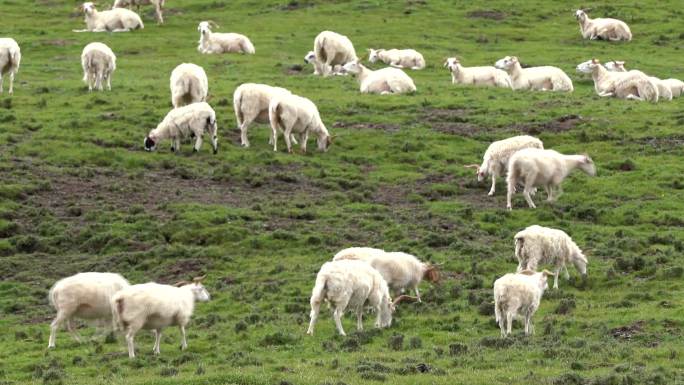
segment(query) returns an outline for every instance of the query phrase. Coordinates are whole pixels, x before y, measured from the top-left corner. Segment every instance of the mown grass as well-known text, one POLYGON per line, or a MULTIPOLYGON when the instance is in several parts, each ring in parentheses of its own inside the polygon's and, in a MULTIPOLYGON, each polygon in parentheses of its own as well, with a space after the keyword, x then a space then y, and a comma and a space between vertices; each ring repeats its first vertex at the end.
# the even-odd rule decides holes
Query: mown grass
POLYGON ((682 99, 656 105, 595 97, 592 81, 573 72, 576 64, 591 58, 628 60, 628 65, 662 77, 684 78, 680 2, 592 3, 592 14, 624 18, 632 27, 635 41, 621 44, 581 41, 570 7, 553 1, 507 2, 474 1, 458 6, 445 1, 353 2, 321 1, 169 1, 165 25, 157 27, 146 9, 144 30, 126 34, 75 34, 84 24, 72 1, 25 2, 0 0, 3 17, 2 36, 13 36, 22 46, 23 60, 13 97, 0 96, 0 378, 1 384, 359 384, 372 383, 411 384, 673 384, 684 379, 682 363, 684 215, 684 149, 682 99), (133 282, 170 282, 207 272, 212 302, 198 305, 189 332, 189 351, 180 352, 177 330, 166 331, 158 358, 151 354, 152 338, 146 333, 138 334, 138 359, 127 359, 122 338, 97 336, 92 326, 78 329, 90 342, 79 344, 60 332, 55 351, 45 350, 51 313, 45 294, 54 281, 64 276, 89 270, 121 272, 133 282), (349 337, 336 337, 330 316, 323 314, 313 337, 305 336, 309 294, 318 267, 340 248, 363 244, 410 252, 426 260, 444 263, 447 279, 438 287, 423 286, 425 303, 401 306, 391 329, 371 330, 373 315, 366 317, 366 332, 354 332, 351 319, 344 320, 349 337), (514 269, 512 235, 534 223, 565 229, 590 254, 589 279, 583 284, 576 275, 546 296, 536 317, 536 336, 500 340, 491 313, 491 286, 495 278, 514 269), (559 202, 530 211, 517 196, 513 213, 505 211, 503 183, 493 199, 462 165, 478 162, 490 141, 519 133, 537 134, 548 148, 593 155, 599 176, 572 175, 559 202), (232 110, 232 90, 244 81, 278 84, 315 101, 328 128, 339 136, 329 152, 294 155, 270 150, 265 126, 255 126, 250 130, 251 149, 240 148, 232 110), (355 80, 344 77, 325 79, 310 76, 311 68, 297 71, 316 34, 325 28, 349 35, 360 54, 368 47, 414 47, 426 55, 428 69, 410 73, 419 88, 417 94, 398 97, 360 96, 355 80), (166 143, 153 155, 142 150, 142 137, 170 110, 168 75, 181 61, 203 65, 210 79, 210 102, 218 112, 221 150, 213 157, 206 146, 195 155, 186 141, 179 154, 171 154, 166 143), (460 55, 465 65, 485 65, 507 55, 518 55, 526 65, 558 65, 572 76, 577 90, 571 95, 454 87, 441 64, 445 56, 460 55), (90 94, 80 79, 81 47, 94 40, 105 42, 119 55, 112 92, 90 94), (250 35, 258 54, 209 56, 196 53, 197 21, 212 18, 226 30, 250 35))

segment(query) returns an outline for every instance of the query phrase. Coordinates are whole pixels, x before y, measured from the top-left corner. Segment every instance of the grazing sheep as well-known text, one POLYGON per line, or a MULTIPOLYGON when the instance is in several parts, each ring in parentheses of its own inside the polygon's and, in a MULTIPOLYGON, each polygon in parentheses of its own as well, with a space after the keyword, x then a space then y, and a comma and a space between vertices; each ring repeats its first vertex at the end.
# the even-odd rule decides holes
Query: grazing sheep
POLYGON ((558 277, 561 269, 564 269, 566 279, 569 279, 569 273, 567 269, 567 263, 572 263, 580 273, 584 279, 587 273, 587 259, 580 249, 567 233, 560 230, 534 225, 526 228, 515 235, 515 255, 519 262, 517 272, 528 270, 536 271, 538 264, 554 264, 554 281, 553 288, 558 289, 558 277))
POLYGON ((593 160, 587 155, 564 155, 552 150, 548 150, 533 148, 527 148, 516 152, 510 157, 508 165, 507 185, 508 189, 507 196, 507 209, 512 210, 511 200, 519 182, 524 185, 523 194, 530 208, 537 208, 530 196, 534 187, 543 186, 547 194, 547 201, 554 202, 562 193, 561 183, 574 169, 578 168, 590 176, 594 176, 596 172, 593 160))
POLYGON ((506 71, 510 75, 512 90, 530 90, 551 91, 572 92, 574 89, 571 79, 561 69, 551 66, 542 66, 538 67, 522 68, 517 57, 506 56, 505 58, 499 60, 495 63, 495 67, 506 71))
POLYGON ((377 93, 382 95, 393 94, 411 93, 416 91, 416 87, 410 77, 400 69, 389 67, 374 71, 367 68, 357 61, 348 63, 343 66, 344 70, 356 76, 360 86, 361 93, 377 93))
POLYGON ((133 285, 118 292, 111 298, 111 307, 114 320, 119 329, 125 332, 125 336, 127 343, 129 358, 135 358, 134 336, 141 329, 152 329, 155 336, 153 354, 160 354, 160 341, 163 328, 170 326, 178 326, 181 334, 181 350, 185 350, 187 346, 185 329, 194 311, 195 301, 204 302, 210 300, 210 295, 201 283, 204 277, 197 277, 191 282, 180 282, 173 286, 151 283, 133 285))
POLYGON ((85 2, 81 7, 85 15, 86 29, 80 30, 74 30, 74 32, 126 32, 137 29, 143 29, 144 25, 138 14, 130 10, 122 8, 115 8, 111 10, 103 11, 98 12, 92 2, 85 2))
POLYGON ((363 330, 362 321, 364 306, 367 303, 375 309, 378 314, 375 327, 380 328, 390 327, 392 320, 392 314, 397 304, 403 300, 411 298, 407 296, 401 296, 392 303, 387 284, 379 272, 365 262, 354 260, 339 260, 325 263, 318 272, 310 301, 311 309, 309 326, 307 331, 307 335, 313 335, 315 324, 318 318, 321 302, 325 300, 329 301, 334 308, 333 317, 339 334, 345 336, 346 334, 342 326, 341 318, 347 308, 357 313, 357 330, 363 330))
POLYGON ((375 63, 379 60, 395 68, 409 68, 415 70, 420 70, 425 68, 426 64, 422 54, 412 49, 391 49, 387 50, 383 49, 371 49, 369 51, 369 60, 371 63, 375 63))
POLYGON ((282 131, 287 147, 289 153, 293 153, 291 139, 295 132, 299 135, 299 139, 301 151, 305 154, 309 133, 317 136, 318 149, 324 152, 328 149, 332 142, 332 138, 322 121, 318 110, 315 104, 309 99, 295 95, 281 95, 270 102, 268 110, 272 133, 273 150, 277 152, 277 138, 278 130, 282 131))
POLYGON ((140 5, 154 5, 156 18, 159 24, 163 24, 164 23, 162 11, 164 6, 165 0, 115 0, 112 8, 122 8, 128 6, 130 10, 134 4, 139 14, 140 10, 140 5))
POLYGON ((591 74, 595 85, 595 90, 600 97, 615 97, 634 100, 657 102, 659 98, 658 88, 656 84, 644 74, 638 71, 634 72, 610 72, 600 64, 600 60, 593 59, 579 64, 576 68, 578 72, 591 74))
POLYGON ((19 69, 21 60, 21 54, 20 47, 14 39, 10 38, 0 38, 0 94, 3 94, 3 76, 9 74, 10 83, 8 91, 9 95, 13 95, 13 85, 15 76, 19 69))
POLYGON ((175 108, 193 103, 202 102, 206 100, 208 93, 208 80, 205 72, 202 67, 196 65, 191 63, 182 63, 176 67, 172 72, 170 79, 171 98, 172 104, 175 108))
POLYGON ((334 68, 338 65, 343 66, 347 63, 359 60, 355 50, 351 41, 346 36, 330 31, 323 31, 317 35, 314 41, 314 46, 315 60, 313 63, 315 67, 315 73, 320 75, 327 76, 334 72, 334 68))
MULTIPOLYGON (((273 99, 282 95, 291 95, 290 91, 286 89, 263 84, 249 83, 244 83, 236 88, 233 97, 233 104, 238 126, 241 132, 241 145, 248 148, 250 144, 247 135, 247 130, 252 122, 262 123, 266 124, 269 123, 268 106, 273 99)), ((293 134, 290 139, 294 144, 298 143, 293 134)), ((272 135, 269 135, 269 144, 272 144, 272 135)))
POLYGON ((108 90, 111 91, 111 78, 113 73, 116 68, 116 56, 108 46, 99 42, 94 42, 87 45, 84 49, 81 56, 81 62, 84 73, 83 81, 88 84, 89 91, 92 91, 94 87, 101 91, 103 90, 103 82, 106 81, 108 90))
POLYGON ((57 312, 56 316, 52 322, 48 348, 55 348, 56 333, 62 323, 66 321, 67 328, 75 340, 80 341, 79 336, 73 328, 72 322, 73 318, 78 318, 90 320, 101 320, 110 321, 112 317, 110 299, 115 293, 129 286, 128 281, 118 274, 110 273, 87 272, 74 275, 60 280, 53 285, 49 292, 49 302, 57 312))
POLYGON ((495 281, 494 285, 495 319, 500 327, 501 333, 501 337, 505 337, 511 334, 512 323, 514 318, 524 318, 525 335, 530 335, 534 333, 532 322, 532 317, 539 307, 544 291, 548 289, 547 276, 552 274, 546 270, 542 272, 534 272, 529 270, 525 270, 515 274, 512 273, 506 274, 495 281))
POLYGON ((673 91, 677 91, 671 88, 672 82, 660 79, 656 77, 646 75, 642 72, 637 70, 633 70, 629 71, 625 68, 625 61, 610 61, 604 64, 604 66, 608 71, 615 72, 626 72, 635 73, 646 76, 657 86, 658 90, 658 99, 660 100, 664 99, 669 101, 673 99, 674 94, 673 91))
POLYGON ((448 68, 452 76, 452 84, 468 84, 486 86, 491 86, 507 88, 512 88, 511 80, 507 72, 492 66, 468 67, 463 67, 460 63, 459 59, 452 57, 445 60, 444 67, 448 68))
POLYGON ((626 23, 620 20, 609 18, 602 18, 590 19, 586 13, 582 10, 576 10, 575 16, 579 23, 581 35, 585 39, 589 39, 594 40, 598 39, 612 41, 618 41, 622 40, 627 41, 631 41, 632 35, 630 28, 626 23))
POLYGON ((201 21, 198 26, 198 30, 200 33, 200 38, 198 48, 198 52, 205 54, 215 54, 236 52, 246 54, 254 54, 255 50, 254 46, 247 36, 235 33, 214 33, 210 30, 212 25, 216 28, 220 27, 212 21, 201 21))
POLYGON ((167 114, 163 120, 155 129, 151 130, 144 140, 144 148, 148 151, 154 151, 161 140, 169 138, 172 140, 171 151, 179 151, 182 138, 187 137, 196 138, 196 142, 194 146, 194 152, 198 152, 201 147, 205 130, 210 134, 212 142, 213 153, 216 154, 218 146, 217 139, 217 122, 215 113, 211 106, 205 102, 200 102, 173 109, 167 114))
POLYGON ((487 149, 483 157, 483 161, 481 165, 473 164, 464 166, 468 168, 475 168, 477 172, 478 181, 483 181, 489 175, 491 175, 492 183, 488 196, 493 196, 495 192, 496 178, 500 176, 507 168, 508 162, 511 155, 520 150, 526 148, 533 148, 544 149, 542 141, 534 137, 526 135, 521 135, 493 142, 487 149))
MULTIPOLYGON (((305 64, 312 64, 314 68, 314 75, 321 75, 321 71, 322 65, 316 59, 314 51, 309 51, 304 58, 305 64)), ((338 64, 333 66, 331 74, 337 76, 345 76, 347 75, 343 70, 341 65, 338 64)))

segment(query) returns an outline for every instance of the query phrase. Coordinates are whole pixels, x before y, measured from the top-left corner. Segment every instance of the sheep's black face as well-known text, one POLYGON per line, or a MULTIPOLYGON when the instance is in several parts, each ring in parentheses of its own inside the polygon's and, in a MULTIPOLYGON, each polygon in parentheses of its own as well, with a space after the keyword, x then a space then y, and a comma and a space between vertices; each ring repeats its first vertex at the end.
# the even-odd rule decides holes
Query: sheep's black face
POLYGON ((144 141, 144 147, 146 151, 153 151, 156 149, 156 145, 155 141, 150 138, 151 137, 146 137, 144 141))

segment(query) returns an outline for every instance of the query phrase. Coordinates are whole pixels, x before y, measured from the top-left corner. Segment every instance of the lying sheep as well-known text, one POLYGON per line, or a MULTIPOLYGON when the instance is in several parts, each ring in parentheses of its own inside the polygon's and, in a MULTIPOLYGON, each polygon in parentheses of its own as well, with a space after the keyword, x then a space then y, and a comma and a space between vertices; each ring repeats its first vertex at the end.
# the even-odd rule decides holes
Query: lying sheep
POLYGON ((55 348, 56 333, 62 323, 66 322, 67 328, 75 340, 80 341, 79 336, 73 328, 72 322, 73 318, 78 318, 90 320, 110 321, 112 317, 110 299, 115 293, 129 286, 128 281, 118 274, 108 273, 88 272, 74 275, 60 280, 53 285, 49 292, 49 302, 57 312, 56 316, 52 322, 48 348, 55 348))
POLYGON ((13 95, 13 85, 15 76, 19 69, 21 60, 21 54, 20 47, 14 39, 10 38, 0 38, 0 94, 3 94, 3 76, 9 74, 10 83, 8 91, 9 95, 13 95))
POLYGON ((347 63, 357 61, 358 57, 352 43, 348 37, 331 31, 323 31, 317 35, 314 41, 314 46, 315 60, 313 63, 315 67, 315 73, 325 76, 329 76, 333 72, 336 65, 344 66, 347 63))
POLYGON ((208 93, 208 80, 205 72, 202 67, 196 65, 191 63, 182 63, 173 69, 170 79, 170 85, 172 105, 176 108, 193 103, 202 102, 206 100, 208 93))
POLYGON ((128 6, 130 10, 133 5, 136 5, 138 13, 140 10, 140 5, 154 5, 156 18, 159 24, 163 24, 164 23, 162 11, 164 4, 165 0, 115 0, 112 8, 122 8, 128 6))
POLYGON ((495 281, 494 285, 495 319, 499 326, 501 331, 501 337, 505 337, 511 334, 512 323, 515 318, 524 318, 525 335, 530 335, 534 333, 532 322, 532 317, 539 307, 544 291, 548 289, 547 276, 552 274, 546 270, 538 273, 529 270, 525 270, 515 274, 510 273, 506 274, 495 281))
POLYGON ((542 66, 538 67, 522 68, 517 57, 506 56, 505 58, 499 60, 495 63, 495 67, 506 71, 510 75, 512 90, 530 90, 551 91, 572 92, 574 89, 571 79, 561 69, 551 66, 542 66))
POLYGON ((81 62, 84 73, 83 81, 88 84, 89 91, 92 91, 94 87, 101 91, 103 90, 103 82, 106 82, 108 91, 111 91, 111 78, 113 73, 116 68, 116 56, 108 46, 102 43, 94 42, 87 45, 84 49, 81 56, 81 62))
POLYGON ((129 358, 135 358, 135 350, 134 339, 137 332, 141 329, 152 329, 155 336, 154 354, 160 354, 160 342, 163 328, 170 326, 178 326, 181 334, 181 350, 185 350, 187 345, 185 328, 194 312, 195 301, 204 302, 210 300, 210 295, 201 283, 204 277, 194 278, 192 283, 186 282, 179 282, 175 286, 152 283, 134 285, 117 292, 111 299, 111 307, 115 322, 119 329, 125 332, 125 336, 127 343, 129 358))
POLYGON ((552 150, 548 150, 533 148, 527 148, 516 152, 509 159, 507 174, 507 209, 512 210, 511 199, 516 190, 516 186, 520 183, 524 185, 523 194, 530 208, 537 208, 530 196, 534 187, 543 186, 547 194, 547 201, 554 202, 562 193, 561 183, 574 169, 578 168, 590 176, 594 176, 596 172, 593 160, 587 155, 564 155, 552 150))
POLYGON ((612 41, 631 41, 632 35, 630 28, 626 23, 620 20, 609 18, 602 18, 590 19, 586 13, 582 10, 576 10, 575 16, 579 23, 581 33, 583 38, 594 40, 598 39, 612 41))
POLYGON ((663 82, 669 86, 673 97, 674 98, 682 96, 683 93, 684 95, 684 82, 678 79, 670 78, 669 79, 665 79, 661 81, 663 82))
MULTIPOLYGON (((322 75, 321 70, 323 65, 317 61, 314 51, 309 51, 304 58, 305 64, 312 64, 314 68, 314 75, 322 75)), ((332 67, 331 74, 337 76, 344 76, 348 75, 343 71, 342 65, 337 64, 332 67)))
POLYGON ((538 264, 554 264, 554 281, 553 288, 558 289, 558 277, 561 269, 564 269, 566 279, 570 279, 566 264, 572 263, 580 273, 584 279, 587 273, 587 258, 569 235, 561 230, 535 225, 526 228, 515 235, 515 255, 519 262, 517 271, 529 270, 536 271, 538 264))
POLYGON ((369 60, 371 63, 375 63, 379 60, 395 68, 409 68, 415 70, 425 69, 426 64, 422 54, 412 49, 391 49, 387 50, 383 49, 371 49, 369 51, 369 60))
POLYGON ((187 137, 196 138, 196 142, 194 146, 194 152, 198 152, 201 147, 205 130, 210 134, 212 142, 213 153, 216 154, 218 146, 217 139, 217 122, 215 113, 211 106, 205 102, 200 102, 177 108, 171 110, 162 121, 155 129, 151 130, 144 140, 144 148, 148 151, 154 151, 161 140, 169 138, 172 140, 171 151, 179 151, 182 138, 187 137))
POLYGON ((656 77, 646 75, 643 72, 636 70, 627 71, 625 67, 625 61, 609 61, 603 65, 608 71, 615 72, 619 72, 626 73, 624 72, 634 73, 646 76, 657 86, 658 90, 658 100, 666 100, 671 101, 673 98, 673 90, 671 87, 671 81, 662 80, 656 77))
POLYGON ((478 181, 482 182, 490 174, 492 181, 491 189, 487 195, 493 196, 495 192, 496 180, 507 168, 508 162, 511 155, 520 150, 526 148, 534 148, 543 149, 543 143, 538 139, 531 136, 523 135, 509 138, 493 142, 487 149, 483 157, 483 161, 481 165, 473 164, 464 166, 468 168, 475 168, 477 172, 478 181))
POLYGON ((416 87, 411 78, 405 73, 401 69, 389 67, 374 71, 367 68, 357 61, 346 63, 343 67, 345 71, 356 76, 360 86, 361 93, 375 93, 383 95, 392 94, 398 94, 416 92, 416 87))
MULTIPOLYGON (((247 135, 247 131, 251 123, 254 122, 267 124, 269 122, 268 106, 273 99, 282 95, 291 95, 290 91, 286 89, 263 84, 249 83, 244 83, 236 88, 233 97, 233 104, 237 122, 238 128, 241 132, 241 145, 248 148, 250 145, 247 135)), ((290 139, 294 145, 298 143, 293 134, 290 139)), ((272 144, 272 135, 269 135, 269 144, 272 144)))
POLYGON ((469 67, 463 67, 457 58, 452 57, 445 60, 444 67, 451 71, 452 79, 452 84, 468 84, 486 86, 491 86, 507 88, 512 88, 511 80, 507 72, 491 66, 469 67))
POLYGON ((211 21, 201 21, 198 26, 198 30, 200 33, 200 38, 198 48, 198 52, 205 54, 211 54, 230 53, 234 52, 246 54, 255 54, 255 49, 253 44, 246 36, 235 33, 213 33, 211 30, 211 25, 218 29, 218 25, 211 21))
POLYGON ((126 32, 137 29, 143 29, 144 25, 138 14, 130 10, 122 8, 117 8, 110 10, 98 12, 92 2, 85 2, 81 7, 85 15, 85 20, 87 28, 82 30, 74 30, 74 32, 126 32))
POLYGON ((315 104, 309 99, 295 95, 280 95, 279 97, 272 99, 269 105, 269 118, 272 130, 273 151, 277 151, 277 137, 279 129, 283 133, 289 154, 293 152, 291 138, 295 133, 299 135, 299 139, 301 151, 305 154, 309 133, 317 136, 318 150, 325 152, 332 143, 332 138, 322 121, 318 110, 315 104))
POLYGON ((659 98, 658 86, 642 72, 610 72, 600 64, 600 60, 593 59, 579 64, 576 68, 578 72, 591 74, 594 82, 596 92, 601 97, 615 97, 634 100, 657 102, 659 98))

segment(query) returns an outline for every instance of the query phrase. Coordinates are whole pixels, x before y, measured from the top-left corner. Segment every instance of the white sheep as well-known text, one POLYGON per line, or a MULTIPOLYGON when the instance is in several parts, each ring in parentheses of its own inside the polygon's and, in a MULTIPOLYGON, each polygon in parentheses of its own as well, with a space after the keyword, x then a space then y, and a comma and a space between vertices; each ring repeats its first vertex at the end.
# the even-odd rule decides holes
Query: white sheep
POLYGON ((14 39, 10 38, 0 38, 0 94, 3 94, 3 76, 9 73, 9 78, 10 80, 8 92, 11 96, 13 93, 13 85, 15 76, 19 69, 21 60, 21 54, 20 47, 14 39))
POLYGON ((594 176, 596 172, 593 160, 587 155, 565 155, 552 150, 548 150, 533 148, 527 148, 516 152, 509 159, 507 175, 507 209, 512 210, 511 200, 519 183, 524 185, 523 194, 530 208, 537 208, 530 196, 534 187, 543 186, 547 194, 547 201, 554 202, 562 193, 561 183, 574 169, 578 168, 590 176, 594 176))
POLYGON ((137 29, 143 29, 144 25, 139 15, 131 10, 122 8, 116 8, 111 10, 101 11, 97 11, 93 2, 84 2, 81 8, 85 14, 86 29, 80 30, 74 30, 74 32, 126 32, 137 29))
POLYGON ((674 94, 673 91, 677 91, 671 88, 671 79, 667 80, 663 80, 653 76, 649 76, 640 71, 636 70, 628 71, 625 67, 625 61, 609 61, 604 64, 604 66, 608 71, 615 72, 623 72, 635 73, 640 74, 646 76, 657 86, 658 90, 658 99, 660 100, 664 99, 669 101, 673 99, 674 94))
POLYGON ((347 308, 355 312, 357 316, 357 330, 363 330, 363 324, 362 320, 364 307, 366 303, 375 309, 377 316, 375 327, 380 328, 390 327, 392 320, 392 315, 398 303, 411 297, 401 296, 392 302, 387 284, 379 272, 365 262, 356 260, 339 260, 331 262, 326 262, 321 268, 317 275, 310 301, 311 309, 309 326, 307 331, 307 335, 313 335, 315 324, 318 318, 321 303, 326 300, 334 307, 333 316, 339 334, 345 336, 346 334, 342 326, 341 318, 347 308))
POLYGON ((118 328, 124 331, 130 359, 135 357, 134 337, 140 329, 151 329, 155 335, 154 354, 160 354, 160 342, 163 328, 170 326, 178 326, 181 334, 181 350, 185 350, 187 345, 185 328, 194 312, 195 301, 203 302, 210 300, 210 295, 201 283, 204 277, 199 277, 194 279, 192 283, 186 282, 179 282, 175 286, 152 283, 133 285, 118 292, 111 298, 111 307, 114 320, 118 328))
POLYGON ((165 0, 115 0, 112 8, 122 8, 128 6, 130 10, 134 4, 136 5, 138 13, 140 10, 140 5, 154 5, 156 18, 159 24, 164 24, 163 13, 162 13, 165 0))
POLYGON ((414 49, 391 49, 387 50, 383 49, 371 49, 369 51, 369 60, 371 63, 375 63, 379 60, 393 67, 400 68, 409 68, 413 70, 420 70, 425 68, 426 64, 423 55, 414 49))
POLYGON ((353 45, 348 37, 331 31, 323 31, 317 35, 314 41, 314 46, 315 60, 313 63, 315 67, 315 73, 325 76, 329 76, 333 71, 336 65, 344 66, 347 63, 359 60, 353 45))
POLYGON ((272 136, 273 150, 277 152, 277 138, 279 129, 283 133, 287 148, 289 153, 293 153, 291 139, 294 134, 298 134, 301 151, 305 154, 309 134, 315 135, 317 139, 318 150, 325 152, 332 143, 332 138, 322 121, 318 110, 315 104, 310 100, 306 98, 290 94, 292 95, 281 95, 277 98, 273 98, 269 105, 269 119, 272 130, 272 136))
MULTIPOLYGON (((237 122, 238 128, 241 132, 241 145, 248 148, 250 145, 247 135, 247 130, 252 122, 268 124, 269 120, 268 108, 271 101, 276 97, 283 95, 291 95, 290 91, 280 87, 275 87, 263 84, 249 83, 244 83, 237 87, 233 95, 233 104, 237 122)), ((290 139, 295 144, 299 143, 293 134, 290 139)), ((269 135, 269 144, 272 144, 272 135, 269 135)))
POLYGON ((389 67, 374 71, 367 68, 357 61, 346 63, 343 67, 345 71, 354 75, 357 79, 360 85, 360 91, 363 93, 375 93, 383 95, 392 94, 412 93, 416 91, 416 87, 412 79, 403 71, 397 68, 389 67))
POLYGON ((105 44, 98 42, 93 42, 84 47, 81 57, 81 62, 84 73, 83 81, 88 84, 89 91, 92 91, 94 87, 101 91, 103 90, 103 82, 106 81, 107 89, 111 91, 111 78, 113 73, 116 68, 116 57, 112 50, 105 44))
POLYGON ((683 93, 684 95, 684 81, 682 81, 678 79, 672 78, 668 78, 661 81, 663 82, 669 86, 673 97, 674 98, 682 96, 683 93))
POLYGON ((194 152, 198 152, 201 147, 205 130, 209 133, 214 154, 216 154, 218 149, 217 136, 217 125, 216 114, 210 105, 205 102, 200 102, 177 108, 171 110, 157 127, 151 130, 144 140, 144 148, 148 151, 154 151, 161 140, 169 138, 172 140, 171 151, 179 151, 180 147, 181 139, 189 136, 196 139, 194 147, 194 152))
POLYGON ((583 277, 581 278, 585 278, 587 273, 587 258, 568 234, 561 230, 544 227, 536 225, 532 225, 519 232, 514 236, 515 244, 515 255, 519 262, 517 271, 529 270, 536 271, 539 264, 552 264, 554 267, 554 281, 553 288, 558 289, 558 277, 562 268, 564 270, 566 279, 569 279, 569 273, 566 265, 571 262, 583 277))
POLYGON ((609 72, 596 58, 579 64, 576 68, 578 72, 591 74, 594 82, 596 93, 601 97, 615 97, 643 101, 657 102, 659 98, 658 86, 644 74, 639 71, 631 72, 609 72))
POLYGON ((110 321, 112 317, 110 299, 115 293, 130 285, 120 274, 108 273, 88 272, 74 275, 60 280, 53 285, 49 292, 49 302, 57 312, 56 316, 52 322, 48 348, 54 348, 57 331, 63 322, 66 322, 67 328, 75 340, 81 341, 72 324, 73 317, 89 320, 110 321))
MULTIPOLYGON (((323 66, 316 59, 315 52, 310 50, 304 58, 305 64, 312 64, 314 68, 314 75, 321 75, 321 69, 323 66)), ((331 74, 337 76, 346 76, 347 74, 342 70, 342 65, 337 64, 332 67, 331 74)))
POLYGON ((211 31, 211 25, 218 29, 218 25, 211 21, 201 21, 198 26, 198 30, 200 33, 200 38, 198 48, 198 52, 205 54, 217 54, 234 52, 246 54, 255 54, 255 48, 251 41, 246 36, 236 33, 215 33, 211 31))
POLYGON ((476 170, 478 181, 482 182, 487 176, 491 176, 492 182, 491 188, 488 195, 493 196, 495 192, 496 178, 502 175, 507 169, 509 159, 511 155, 520 150, 526 148, 533 148, 544 149, 542 141, 534 137, 526 135, 521 135, 508 138, 491 143, 485 152, 483 157, 483 161, 481 165, 473 164, 463 166, 469 168, 475 168, 476 170))
POLYGON ((207 76, 202 67, 191 63, 183 63, 174 68, 171 74, 170 79, 171 100, 174 108, 193 103, 202 102, 206 100, 208 93, 208 81, 207 76))
POLYGON ((451 71, 452 80, 452 84, 469 84, 487 86, 491 86, 507 88, 512 88, 511 79, 507 72, 492 66, 467 67, 463 67, 458 58, 452 57, 445 60, 444 67, 451 71))
POLYGON ((546 66, 522 68, 517 57, 506 56, 505 58, 499 60, 495 63, 495 67, 506 71, 510 75, 512 90, 530 90, 551 91, 572 92, 574 89, 571 79, 561 69, 551 66, 546 66))
POLYGON ((627 41, 631 41, 632 35, 630 28, 626 23, 620 20, 609 18, 600 18, 592 19, 582 10, 576 10, 575 16, 579 23, 581 35, 585 39, 589 39, 594 40, 598 39, 612 41, 618 41, 622 40, 627 41))
POLYGON ((539 307, 544 291, 548 289, 547 276, 552 274, 548 271, 536 272, 525 270, 515 274, 512 273, 506 274, 495 281, 494 285, 495 319, 499 326, 501 331, 501 336, 504 337, 511 334, 512 323, 514 319, 523 318, 524 322, 525 334, 530 335, 534 333, 532 322, 532 317, 539 307))

